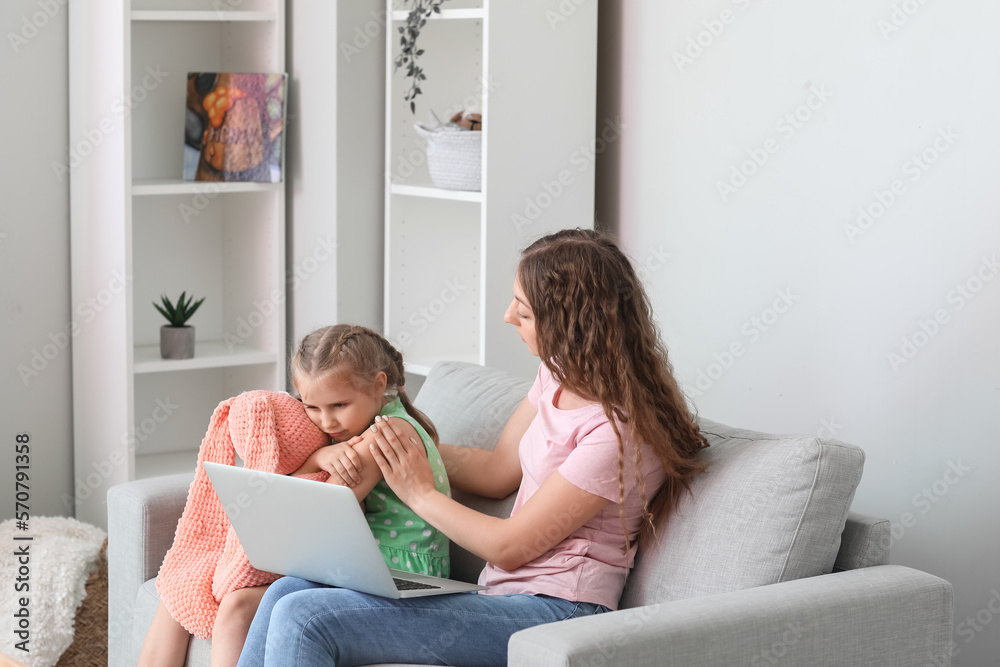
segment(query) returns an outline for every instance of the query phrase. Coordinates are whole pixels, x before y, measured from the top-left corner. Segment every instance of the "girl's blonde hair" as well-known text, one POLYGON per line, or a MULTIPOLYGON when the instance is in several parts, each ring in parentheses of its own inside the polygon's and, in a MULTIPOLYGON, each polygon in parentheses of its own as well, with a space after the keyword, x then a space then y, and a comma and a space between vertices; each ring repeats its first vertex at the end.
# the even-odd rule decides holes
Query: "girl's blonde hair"
POLYGON ((379 372, 385 373, 387 379, 386 392, 387 396, 398 396, 404 409, 420 424, 437 444, 438 440, 437 431, 429 418, 413 406, 405 391, 405 381, 403 357, 385 338, 369 328, 356 325, 339 324, 318 329, 306 335, 301 341, 291 360, 290 369, 292 378, 307 377, 314 380, 336 375, 359 391, 370 391, 379 372))
POLYGON ((538 240, 524 250, 517 272, 520 285, 534 314, 539 355, 559 383, 575 394, 601 404, 617 437, 619 452, 620 519, 625 530, 624 505, 624 443, 618 425, 626 427, 634 440, 634 475, 643 506, 642 538, 644 542, 666 519, 695 475, 707 468, 698 451, 708 446, 685 402, 653 319, 651 304, 630 262, 613 240, 591 230, 562 230, 538 240), (647 498, 643 476, 640 443, 649 445, 666 473, 666 482, 651 500, 647 498))

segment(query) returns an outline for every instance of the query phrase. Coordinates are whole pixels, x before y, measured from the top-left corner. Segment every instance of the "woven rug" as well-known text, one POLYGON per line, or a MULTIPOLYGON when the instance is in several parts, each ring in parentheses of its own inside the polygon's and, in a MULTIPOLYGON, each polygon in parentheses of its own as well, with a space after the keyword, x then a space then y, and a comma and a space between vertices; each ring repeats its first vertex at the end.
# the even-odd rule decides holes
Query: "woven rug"
POLYGON ((56 667, 105 667, 108 663, 108 582, 107 539, 105 539, 100 550, 97 569, 91 573, 86 584, 86 595, 75 616, 75 626, 73 642, 60 658, 56 667))

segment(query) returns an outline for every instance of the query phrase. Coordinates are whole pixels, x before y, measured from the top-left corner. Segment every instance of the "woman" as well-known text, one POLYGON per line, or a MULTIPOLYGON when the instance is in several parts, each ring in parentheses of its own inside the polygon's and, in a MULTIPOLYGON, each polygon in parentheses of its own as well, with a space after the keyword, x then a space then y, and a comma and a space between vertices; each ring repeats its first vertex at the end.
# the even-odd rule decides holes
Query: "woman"
POLYGON ((615 609, 636 551, 636 538, 651 535, 664 521, 693 476, 706 467, 697 454, 707 444, 687 408, 654 325, 650 304, 631 264, 611 240, 589 230, 564 230, 536 241, 523 252, 505 321, 515 326, 531 353, 542 359, 534 385, 506 424, 494 451, 440 445, 453 487, 500 499, 519 488, 511 518, 499 519, 467 508, 434 489, 434 479, 424 451, 388 422, 377 422, 369 465, 378 465, 387 483, 410 508, 450 538, 487 561, 479 582, 490 587, 481 593, 392 600, 289 578, 274 583, 259 606, 240 665, 270 665, 357 664, 404 662, 474 665, 505 665, 509 635, 531 626, 615 609))

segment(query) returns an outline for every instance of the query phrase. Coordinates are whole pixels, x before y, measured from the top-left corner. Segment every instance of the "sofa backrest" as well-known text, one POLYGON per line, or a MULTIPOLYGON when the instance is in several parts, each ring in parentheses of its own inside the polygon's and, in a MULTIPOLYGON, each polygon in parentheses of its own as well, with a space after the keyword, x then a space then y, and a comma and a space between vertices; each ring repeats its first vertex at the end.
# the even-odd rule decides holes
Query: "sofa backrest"
MULTIPOLYGON (((529 390, 532 382, 513 377, 500 370, 462 362, 440 362, 432 368, 414 401, 414 405, 432 420, 439 433, 440 442, 493 450, 506 423, 529 390)), ((485 564, 483 559, 452 542, 450 546, 451 577, 470 582, 476 582, 485 564)), ((453 498, 478 511, 500 517, 509 517, 516 493, 503 500, 490 499, 452 489, 453 498)))
POLYGON ((813 436, 779 436, 737 429, 700 418, 700 428, 711 444, 703 453, 710 467, 691 484, 691 494, 685 495, 653 543, 645 546, 628 580, 621 602, 623 608, 727 592, 828 573, 834 568, 849 508, 862 474, 865 453, 856 446, 813 436))
MULTIPOLYGON (((622 598, 622 608, 729 591, 832 572, 848 512, 863 467, 864 453, 854 445, 808 436, 776 436, 728 427, 702 418, 699 425, 711 444, 705 453, 710 469, 692 483, 692 493, 686 496, 654 541, 639 550, 622 598)), ((434 421, 442 442, 492 449, 510 416, 530 388, 530 383, 495 369, 459 362, 441 362, 433 367, 414 403, 434 421)), ((881 545, 882 531, 862 522, 850 550, 858 555, 842 565, 875 564, 887 557, 887 545, 881 545)), ((475 582, 484 564, 483 560, 452 543, 452 577, 475 582)), ((503 500, 484 499, 454 490, 454 497, 470 507, 497 516, 508 516, 515 495, 503 500)))

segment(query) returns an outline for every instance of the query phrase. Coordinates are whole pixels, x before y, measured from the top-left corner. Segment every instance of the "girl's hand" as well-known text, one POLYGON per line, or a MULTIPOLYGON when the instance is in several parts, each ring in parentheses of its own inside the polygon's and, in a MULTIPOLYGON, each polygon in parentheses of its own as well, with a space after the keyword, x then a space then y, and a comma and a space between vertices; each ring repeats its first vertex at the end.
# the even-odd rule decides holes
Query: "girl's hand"
POLYGON ((435 491, 433 472, 427 457, 426 450, 422 443, 412 437, 404 437, 398 426, 385 419, 376 416, 376 423, 371 426, 375 441, 370 447, 374 458, 382 473, 386 482, 405 504, 412 506, 415 499, 435 491))
POLYGON ((326 446, 317 453, 315 462, 323 470, 327 471, 330 475, 329 483, 340 484, 348 487, 352 487, 361 482, 362 460, 352 446, 360 441, 363 436, 355 436, 351 440, 326 446))

